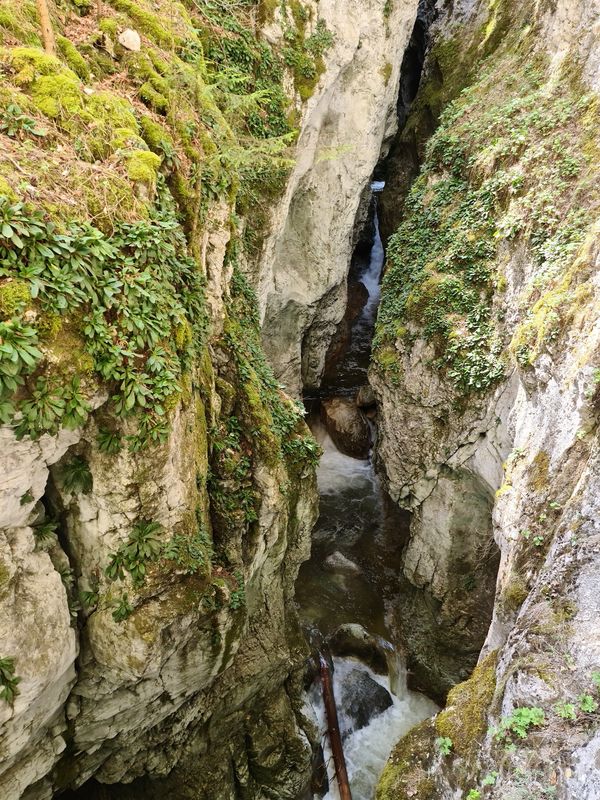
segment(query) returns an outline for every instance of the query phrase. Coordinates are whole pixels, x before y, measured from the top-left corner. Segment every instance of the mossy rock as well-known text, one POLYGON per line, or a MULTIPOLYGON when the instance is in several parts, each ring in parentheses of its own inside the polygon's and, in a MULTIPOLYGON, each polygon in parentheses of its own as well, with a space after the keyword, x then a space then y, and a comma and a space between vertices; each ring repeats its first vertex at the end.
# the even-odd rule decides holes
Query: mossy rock
POLYGON ((434 759, 433 752, 436 730, 433 721, 429 719, 418 725, 402 738, 392 752, 378 784, 375 796, 376 800, 437 800, 438 795, 434 778, 430 772, 434 759))
POLYGON ((26 307, 31 301, 31 294, 28 282, 16 279, 4 279, 0 281, 0 317, 9 318, 19 311, 26 307))
POLYGON ((69 68, 75 72, 82 81, 87 82, 90 78, 90 70, 85 59, 69 39, 63 36, 58 36, 56 40, 59 49, 69 68))
POLYGON ((161 163, 161 159, 158 155, 147 150, 135 150, 126 154, 128 176, 132 181, 141 183, 149 187, 154 187, 157 181, 158 169, 161 163))
POLYGON ((475 754, 488 728, 487 716, 494 697, 496 686, 496 670, 498 651, 493 651, 483 661, 478 664, 470 678, 452 689, 448 696, 446 708, 436 717, 435 727, 439 736, 451 739, 454 752, 461 757, 470 758, 475 754))
POLYGON ((527 598, 529 591, 527 584, 524 578, 515 574, 509 580, 505 586, 500 597, 500 603, 502 608, 509 613, 513 613, 517 611, 527 598))
POLYGON ((548 489, 549 483, 549 470, 550 462, 548 454, 544 451, 539 451, 534 458, 529 475, 529 488, 537 492, 542 492, 548 489))

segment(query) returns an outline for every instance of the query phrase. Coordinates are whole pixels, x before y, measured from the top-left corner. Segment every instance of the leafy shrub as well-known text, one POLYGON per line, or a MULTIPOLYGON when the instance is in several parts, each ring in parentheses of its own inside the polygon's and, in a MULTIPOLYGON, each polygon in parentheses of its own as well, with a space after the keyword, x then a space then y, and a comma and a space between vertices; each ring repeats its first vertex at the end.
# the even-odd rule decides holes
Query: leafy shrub
POLYGON ((15 665, 14 658, 10 657, 0 658, 0 698, 12 706, 19 693, 18 685, 21 681, 20 677, 15 675, 15 665))
MULTIPOLYGON (((148 409, 129 443, 132 450, 163 439, 167 428, 165 403, 179 394, 181 374, 189 367, 193 353, 203 346, 205 325, 203 279, 194 261, 187 254, 187 245, 171 204, 166 200, 151 220, 119 224, 111 238, 89 224, 72 223, 61 231, 40 212, 30 211, 22 204, 0 197, 0 275, 16 276, 29 282, 32 299, 38 300, 45 312, 58 313, 81 307, 84 312, 83 334, 97 373, 113 387, 114 411, 122 417, 141 409, 148 409), (179 345, 176 333, 188 318, 195 334, 179 345)), ((62 424, 72 428, 82 424, 89 410, 77 377, 64 389, 40 376, 28 397, 16 408, 10 396, 24 383, 24 377, 37 367, 42 358, 36 329, 17 318, 0 323, 0 413, 4 422, 11 421, 17 410, 23 413, 18 423, 18 435, 38 436, 43 432, 53 432, 62 424)))
POLYGON ((93 478, 88 464, 84 458, 77 456, 63 465, 61 469, 61 474, 63 482, 63 488, 70 493, 76 493, 80 492, 86 494, 90 492, 93 486, 93 478))

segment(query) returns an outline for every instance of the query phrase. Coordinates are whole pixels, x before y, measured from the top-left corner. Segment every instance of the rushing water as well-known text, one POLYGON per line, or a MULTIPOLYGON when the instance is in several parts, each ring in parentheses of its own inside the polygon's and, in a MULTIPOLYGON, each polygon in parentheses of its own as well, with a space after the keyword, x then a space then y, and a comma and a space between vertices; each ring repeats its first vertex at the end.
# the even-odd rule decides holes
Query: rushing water
MULTIPOLYGON (((401 684, 395 687, 396 693, 391 692, 389 678, 376 674, 366 666, 355 660, 334 658, 333 686, 335 697, 343 697, 344 687, 357 667, 391 693, 392 705, 372 720, 369 725, 353 732, 344 740, 344 750, 353 800, 372 800, 375 787, 387 760, 392 745, 415 725, 435 712, 437 708, 433 702, 421 694, 407 690, 405 673, 401 684)), ((339 798, 328 740, 325 736, 323 740, 324 755, 328 770, 330 789, 323 800, 335 800, 339 798)), ((321 730, 326 730, 326 723, 319 685, 315 684, 309 694, 309 703, 314 710, 321 730)), ((342 707, 339 711, 341 730, 351 723, 342 707)))
MULTIPOLYGON (((319 468, 320 517, 314 532, 311 559, 302 566, 297 585, 296 596, 302 621, 307 628, 316 628, 326 637, 343 624, 358 623, 370 634, 383 639, 388 649, 393 650, 387 613, 397 591, 402 544, 407 534, 406 517, 397 516, 390 520, 385 512, 383 496, 370 460, 355 459, 340 453, 316 416, 311 421, 311 426, 324 451, 319 468)), ((423 695, 407 690, 405 665, 400 655, 393 657, 392 686, 389 677, 375 675, 367 666, 352 658, 334 659, 333 687, 337 699, 341 730, 346 732, 344 748, 353 800, 372 800, 378 779, 394 743, 413 726, 435 712, 436 705, 423 695), (357 669, 390 692, 392 705, 359 728, 344 701, 348 694, 350 681, 356 680, 357 669)), ((368 291, 368 300, 352 326, 350 342, 337 367, 335 377, 327 382, 332 394, 353 395, 361 385, 365 384, 380 290, 380 281, 384 260, 384 252, 375 211, 373 244, 369 260, 364 266, 360 279, 368 291)), ((326 734, 326 724, 319 682, 310 691, 307 700, 323 733, 323 745, 330 787, 326 800, 335 800, 338 796, 333 765, 326 734)))
MULTIPOLYGON (((380 299, 380 281, 385 258, 385 253, 379 230, 379 224, 375 206, 373 221, 373 240, 368 259, 362 263, 359 256, 353 270, 357 267, 360 273, 359 281, 368 292, 368 298, 359 315, 353 324, 350 334, 350 343, 336 363, 334 374, 328 374, 325 379, 326 389, 333 395, 353 395, 360 386, 368 383, 367 375, 377 311, 380 299)), ((373 184, 379 186, 383 184, 373 184)))

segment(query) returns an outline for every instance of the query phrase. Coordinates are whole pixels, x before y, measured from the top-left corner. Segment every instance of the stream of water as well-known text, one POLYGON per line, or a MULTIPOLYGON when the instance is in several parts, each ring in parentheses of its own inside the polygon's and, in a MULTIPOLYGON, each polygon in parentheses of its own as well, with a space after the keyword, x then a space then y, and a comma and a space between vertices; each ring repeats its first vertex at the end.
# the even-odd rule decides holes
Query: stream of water
MULTIPOLYGON (((412 727, 435 712, 437 708, 429 698, 407 689, 405 664, 401 655, 394 652, 388 612, 398 585, 402 544, 407 534, 407 519, 398 515, 390 521, 386 514, 383 495, 370 460, 355 459, 343 454, 336 448, 317 415, 313 413, 310 424, 324 451, 318 471, 320 499, 320 518, 314 531, 311 559, 302 566, 297 584, 296 596, 303 625, 327 637, 342 625, 359 624, 388 651, 391 668, 388 676, 376 674, 367 665, 352 657, 334 658, 333 686, 336 697, 353 800, 372 800, 378 779, 395 742, 412 727), (382 696, 375 683, 389 694, 387 709, 377 705, 382 696)), ((368 299, 352 327, 349 344, 337 366, 335 380, 327 383, 332 395, 352 395, 365 383, 379 297, 384 254, 375 207, 374 239, 368 263, 364 264, 360 279, 368 291, 368 299)), ((324 800, 338 800, 333 763, 326 734, 326 724, 320 685, 317 681, 308 693, 307 701, 323 734, 323 748, 330 788, 324 800)), ((373 187, 375 191, 382 189, 380 184, 373 187)))

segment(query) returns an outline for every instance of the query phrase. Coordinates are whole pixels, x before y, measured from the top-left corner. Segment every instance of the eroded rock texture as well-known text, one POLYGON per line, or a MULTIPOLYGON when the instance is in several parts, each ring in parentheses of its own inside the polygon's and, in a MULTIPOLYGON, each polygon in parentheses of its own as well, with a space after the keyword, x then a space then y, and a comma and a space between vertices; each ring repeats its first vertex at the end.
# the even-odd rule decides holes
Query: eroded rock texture
POLYGON ((598 38, 599 3, 560 2, 551 4, 459 3, 442 11, 434 27, 424 78, 408 127, 413 133, 444 110, 438 131, 428 143, 422 172, 405 204, 400 228, 390 241, 372 380, 379 403, 378 465, 393 499, 415 512, 404 561, 404 575, 430 597, 425 605, 418 593, 404 632, 413 656, 434 689, 448 689, 484 648, 473 677, 450 692, 448 709, 398 743, 380 785, 377 798, 531 797, 594 798, 598 795, 597 669, 600 662, 600 641, 591 628, 600 608, 591 587, 599 581, 598 476, 599 273, 597 169, 599 65, 598 38), (581 163, 568 177, 559 159, 566 156, 581 163), (422 618, 434 623, 439 635, 425 638, 422 618), (451 739, 450 755, 442 756, 436 737, 451 739), (572 227, 569 197, 577 206, 578 223, 572 227), (501 553, 498 580, 493 590, 497 547, 501 553), (547 152, 562 143, 558 162, 547 152))
POLYGON ((418 3, 414 0, 352 2, 341 4, 330 0, 318 3, 319 15, 335 33, 335 41, 327 56, 327 69, 303 113, 298 149, 298 160, 289 182, 283 203, 277 209, 273 232, 266 244, 259 290, 263 320, 263 343, 276 374, 294 395, 299 395, 302 389, 320 385, 327 349, 346 308, 346 282, 352 250, 352 235, 363 192, 381 155, 382 143, 395 132, 399 71, 403 53, 413 26, 418 3))

